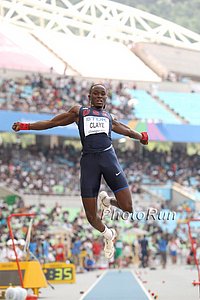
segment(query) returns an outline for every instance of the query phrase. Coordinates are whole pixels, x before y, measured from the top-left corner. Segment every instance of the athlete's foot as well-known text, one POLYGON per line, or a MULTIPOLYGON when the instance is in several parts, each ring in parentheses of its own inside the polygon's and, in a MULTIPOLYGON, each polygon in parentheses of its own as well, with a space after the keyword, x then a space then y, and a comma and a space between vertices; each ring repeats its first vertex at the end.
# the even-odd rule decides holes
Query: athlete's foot
POLYGON ((114 239, 115 239, 117 235, 115 229, 111 229, 113 235, 111 240, 105 238, 104 240, 105 244, 104 249, 105 258, 110 259, 113 257, 115 251, 114 244, 114 239))
POLYGON ((103 192, 100 192, 98 196, 98 200, 100 207, 100 208, 102 211, 106 210, 110 210, 111 206, 110 203, 110 199, 111 199, 105 191, 101 191, 103 192))

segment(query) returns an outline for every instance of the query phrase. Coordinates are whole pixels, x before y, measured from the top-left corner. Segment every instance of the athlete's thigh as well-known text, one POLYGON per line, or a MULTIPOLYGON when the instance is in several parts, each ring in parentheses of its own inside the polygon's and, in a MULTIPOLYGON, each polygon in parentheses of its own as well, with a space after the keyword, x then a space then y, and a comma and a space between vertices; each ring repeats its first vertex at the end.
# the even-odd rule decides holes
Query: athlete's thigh
POLYGON ((119 191, 128 187, 128 183, 122 168, 119 163, 115 153, 114 150, 111 149, 102 154, 101 163, 101 168, 103 176, 106 182, 113 192, 115 193, 119 191))
POLYGON ((80 179, 81 191, 81 196, 84 198, 89 198, 96 197, 98 194, 100 186, 101 178, 101 173, 100 168, 98 162, 98 156, 94 154, 84 154, 81 158, 80 164, 81 168, 81 175, 80 179))

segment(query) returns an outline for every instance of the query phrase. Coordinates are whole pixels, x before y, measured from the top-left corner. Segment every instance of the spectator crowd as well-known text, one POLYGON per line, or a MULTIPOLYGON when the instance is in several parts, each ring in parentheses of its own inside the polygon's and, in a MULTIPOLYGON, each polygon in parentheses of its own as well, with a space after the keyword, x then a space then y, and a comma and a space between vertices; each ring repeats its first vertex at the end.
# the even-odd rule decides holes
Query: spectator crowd
MULTIPOLYGON (((19 192, 30 194, 42 194, 51 195, 60 194, 79 195, 79 172, 80 150, 71 145, 54 147, 55 148, 42 148, 36 145, 32 145, 25 148, 18 144, 4 144, 0 146, 0 182, 9 187, 10 186, 19 192)), ((150 184, 162 185, 163 184, 177 182, 183 186, 188 187, 192 187, 200 192, 200 168, 199 170, 200 159, 199 154, 189 155, 183 150, 172 150, 169 152, 160 152, 156 150, 150 151, 144 148, 142 154, 134 150, 123 150, 116 148, 119 160, 128 178, 132 193, 141 193, 141 185, 150 184)), ((103 188, 106 188, 103 182, 103 188)))
MULTIPOLYGON (((107 219, 108 227, 113 222, 118 234, 115 243, 115 254, 113 259, 109 262, 104 259, 103 246, 103 238, 94 230, 92 230, 88 222, 82 209, 77 209, 76 213, 72 215, 72 211, 64 207, 57 203, 51 208, 44 204, 21 205, 21 201, 17 200, 12 206, 1 202, 0 217, 0 262, 16 261, 15 255, 9 233, 6 220, 9 214, 14 211, 17 213, 34 213, 35 215, 31 229, 31 236, 28 251, 24 251, 26 244, 27 232, 29 231, 30 219, 26 217, 16 218, 12 218, 12 228, 14 236, 14 241, 19 261, 30 260, 37 260, 43 264, 49 262, 61 262, 74 263, 76 267, 76 272, 84 272, 99 268, 112 268, 131 267, 135 265, 142 268, 148 267, 152 269, 162 268, 166 268, 168 264, 194 264, 194 259, 186 226, 178 223, 174 231, 170 233, 164 230, 160 227, 159 223, 151 219, 144 222, 137 222, 133 221, 125 222, 107 219)), ((196 245, 198 250, 200 245, 196 245)))
MULTIPOLYGON (((7 110, 37 113, 38 112, 42 113, 55 114, 65 112, 72 106, 77 104, 86 105, 88 104, 88 93, 90 86, 93 82, 80 79, 80 80, 69 77, 46 78, 39 74, 35 74, 16 79, 4 79, 0 80, 0 110, 7 110)), ((116 84, 114 87, 110 81, 105 83, 109 91, 109 95, 107 101, 107 110, 114 114, 120 119, 124 119, 125 115, 127 120, 133 118, 134 111, 133 113, 134 104, 129 93, 126 92, 125 86, 121 83, 116 84)))
MULTIPOLYGON (((57 202, 52 209, 43 204, 39 205, 35 204, 28 206, 20 202, 10 205, 0 200, 0 261, 11 261, 15 259, 6 221, 7 217, 12 211, 26 213, 36 213, 33 224, 30 243, 28 252, 24 253, 28 228, 27 218, 13 218, 13 225, 15 236, 15 243, 20 260, 37 259, 42 263, 47 262, 60 261, 73 262, 76 266, 78 271, 88 271, 95 268, 103 268, 108 267, 108 262, 104 261, 103 250, 103 241, 89 225, 82 210, 78 211, 74 217, 70 219, 70 209, 61 207, 57 202)), ((0 183, 17 191, 22 194, 69 195, 79 195, 79 171, 80 149, 72 145, 59 145, 52 148, 40 147, 36 144, 24 147, 20 144, 0 144, 0 183)), ((177 222, 175 229, 171 232, 166 231, 156 222, 149 221, 145 222, 115 222, 118 236, 115 242, 115 257, 109 264, 114 267, 129 267, 136 262, 141 267, 157 268, 160 263, 164 269, 171 258, 171 264, 182 263, 194 263, 186 228, 177 222)), ((67 77, 45 78, 39 73, 16 79, 0 79, 0 109, 26 112, 49 113, 55 114, 64 112, 77 103, 87 105, 87 96, 89 87, 92 82, 67 77)), ((142 187, 148 184, 160 185, 176 182, 186 187, 191 187, 200 192, 200 158, 199 154, 188 155, 184 148, 182 149, 172 148, 169 152, 154 150, 150 151, 144 148, 140 151, 115 147, 120 162, 129 181, 131 192, 137 194, 142 193, 142 187)), ((106 82, 109 92, 106 108, 120 119, 132 120, 134 116, 134 104, 130 96, 126 91, 126 84, 106 82)), ((183 216, 187 219, 190 215, 199 217, 195 212, 188 211, 183 216)), ((101 189, 107 189, 103 180, 101 189)), ((177 207, 177 211, 183 212, 183 207, 177 207)), ((159 205, 158 210, 166 208, 159 205)))

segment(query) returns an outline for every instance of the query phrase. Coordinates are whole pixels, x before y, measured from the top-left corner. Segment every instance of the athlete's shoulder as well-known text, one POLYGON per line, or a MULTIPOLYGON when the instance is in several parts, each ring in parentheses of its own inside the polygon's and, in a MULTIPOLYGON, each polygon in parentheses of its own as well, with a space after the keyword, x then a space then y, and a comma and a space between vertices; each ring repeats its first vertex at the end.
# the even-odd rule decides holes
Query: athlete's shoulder
POLYGON ((110 119, 112 119, 112 117, 110 113, 104 109, 103 109, 101 113, 102 115, 102 116, 106 117, 110 119))
POLYGON ((76 114, 79 114, 80 108, 81 110, 81 105, 76 105, 72 107, 71 107, 69 111, 76 114))
POLYGON ((90 114, 91 111, 91 107, 85 106, 81 106, 79 112, 80 115, 84 117, 90 114))
POLYGON ((114 114, 110 113, 110 115, 112 119, 112 121, 116 121, 117 119, 117 118, 114 114))

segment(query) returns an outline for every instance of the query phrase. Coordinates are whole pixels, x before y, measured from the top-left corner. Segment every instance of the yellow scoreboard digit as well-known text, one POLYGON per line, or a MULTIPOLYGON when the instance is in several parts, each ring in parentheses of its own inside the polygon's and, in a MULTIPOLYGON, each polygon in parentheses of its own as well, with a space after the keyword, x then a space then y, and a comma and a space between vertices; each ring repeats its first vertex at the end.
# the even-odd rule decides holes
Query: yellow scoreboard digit
POLYGON ((75 283, 76 278, 75 277, 75 265, 71 264, 62 263, 58 262, 55 262, 51 263, 43 264, 42 267, 44 273, 47 280, 48 281, 52 283, 75 283))

